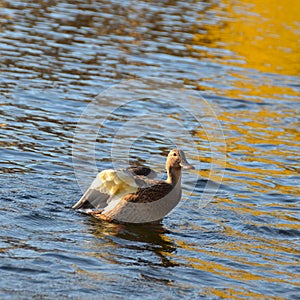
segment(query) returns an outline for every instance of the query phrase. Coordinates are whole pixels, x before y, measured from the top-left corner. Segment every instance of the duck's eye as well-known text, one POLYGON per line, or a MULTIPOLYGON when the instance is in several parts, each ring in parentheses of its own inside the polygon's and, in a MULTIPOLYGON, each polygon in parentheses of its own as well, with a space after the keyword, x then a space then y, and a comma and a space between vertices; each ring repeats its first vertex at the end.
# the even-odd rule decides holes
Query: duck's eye
POLYGON ((177 156, 177 154, 175 153, 173 153, 173 156, 177 156))

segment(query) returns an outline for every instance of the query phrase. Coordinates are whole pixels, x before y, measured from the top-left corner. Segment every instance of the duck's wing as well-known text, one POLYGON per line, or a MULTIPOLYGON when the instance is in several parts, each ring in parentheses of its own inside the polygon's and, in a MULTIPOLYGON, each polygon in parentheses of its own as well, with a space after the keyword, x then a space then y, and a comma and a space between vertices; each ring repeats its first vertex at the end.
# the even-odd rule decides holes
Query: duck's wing
POLYGON ((173 188, 173 186, 165 181, 153 181, 147 180, 149 181, 145 182, 147 185, 139 188, 135 193, 131 193, 124 196, 122 200, 133 203, 150 203, 156 201, 157 201, 163 198, 171 192, 173 188))
MULTIPOLYGON (((102 209, 109 205, 112 200, 117 200, 130 193, 133 193, 137 191, 138 187, 136 183, 135 178, 134 171, 126 169, 124 170, 105 170, 99 173, 94 180, 90 186, 81 198, 72 208, 75 209, 91 209, 95 208, 98 209, 102 209)), ((144 177, 142 176, 136 176, 137 177, 144 177)))
POLYGON ((155 171, 148 167, 138 166, 133 166, 126 169, 131 172, 135 175, 139 176, 143 176, 149 179, 154 179, 157 175, 157 173, 155 171))
POLYGON ((102 183, 100 179, 98 174, 89 187, 80 199, 76 204, 71 207, 74 209, 90 209, 95 208, 99 209, 104 208, 107 204, 108 199, 109 201, 110 195, 107 193, 101 192, 99 188, 100 187, 102 183))

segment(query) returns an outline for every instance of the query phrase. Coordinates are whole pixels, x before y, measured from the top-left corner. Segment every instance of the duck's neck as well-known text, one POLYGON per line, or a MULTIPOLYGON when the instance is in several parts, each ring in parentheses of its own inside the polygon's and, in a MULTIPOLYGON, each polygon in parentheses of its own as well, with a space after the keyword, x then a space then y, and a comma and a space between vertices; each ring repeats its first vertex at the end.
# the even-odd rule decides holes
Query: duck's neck
POLYGON ((170 168, 166 170, 168 171, 167 172, 168 176, 166 181, 172 185, 175 186, 178 182, 180 185, 181 177, 181 168, 170 168))

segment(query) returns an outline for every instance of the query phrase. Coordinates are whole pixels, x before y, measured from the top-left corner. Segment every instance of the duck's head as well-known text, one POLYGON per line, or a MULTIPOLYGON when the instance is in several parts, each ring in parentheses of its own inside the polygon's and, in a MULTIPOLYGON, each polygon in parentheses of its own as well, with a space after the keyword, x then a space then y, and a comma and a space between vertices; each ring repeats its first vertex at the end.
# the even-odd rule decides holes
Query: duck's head
POLYGON ((183 151, 178 149, 174 149, 170 151, 167 158, 166 167, 167 170, 173 169, 177 169, 180 170, 181 168, 188 169, 194 169, 194 167, 190 164, 187 161, 187 160, 183 151))

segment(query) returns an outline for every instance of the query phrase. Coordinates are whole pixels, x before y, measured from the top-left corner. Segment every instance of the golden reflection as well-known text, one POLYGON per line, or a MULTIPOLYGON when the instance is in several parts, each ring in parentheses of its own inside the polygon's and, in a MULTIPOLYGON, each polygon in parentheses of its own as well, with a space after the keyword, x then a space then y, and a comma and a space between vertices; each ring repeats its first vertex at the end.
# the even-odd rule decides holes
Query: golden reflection
MULTIPOLYGON (((281 177, 286 179, 290 176, 299 176, 298 163, 296 162, 295 149, 299 147, 300 141, 300 132, 298 128, 297 120, 298 112, 291 109, 283 109, 279 111, 268 107, 258 106, 256 110, 224 110, 218 119, 222 122, 227 146, 227 157, 225 174, 223 181, 230 186, 235 185, 244 187, 246 182, 253 191, 264 193, 275 190, 279 193, 300 197, 300 190, 293 180, 289 182, 282 182, 281 177), (295 160, 294 167, 286 163, 289 160, 295 160), (232 170, 238 171, 239 176, 232 176, 232 170)), ((201 178, 209 178, 210 170, 203 168, 197 172, 201 178)), ((211 157, 202 157, 201 161, 207 165, 212 163, 211 157)), ((206 137, 201 131, 194 132, 200 139, 205 141, 206 137)), ((219 167, 224 166, 224 162, 215 160, 219 167)), ((216 176, 212 180, 220 182, 223 179, 216 176)), ((208 149, 203 147, 198 149, 206 153, 208 149)))
POLYGON ((208 10, 199 12, 199 19, 198 30, 190 44, 186 46, 191 56, 204 60, 208 60, 219 65, 225 65, 229 67, 226 73, 227 84, 216 83, 216 78, 207 77, 203 83, 201 79, 193 83, 196 89, 205 91, 209 90, 216 94, 223 95, 232 99, 245 99, 259 103, 269 99, 280 100, 287 97, 292 101, 299 101, 300 95, 299 88, 287 84, 282 81, 275 83, 274 78, 269 77, 269 74, 300 76, 300 25, 299 21, 300 9, 300 1, 296 0, 283 1, 279 0, 243 0, 238 3, 230 0, 223 0, 218 4, 212 4, 208 10), (205 21, 209 12, 216 17, 210 22, 205 21), (241 67, 243 69, 234 69, 233 66, 241 67))
MULTIPOLYGON (((245 68, 255 69, 262 72, 275 73, 291 75, 299 75, 300 71, 299 19, 300 11, 300 2, 296 0, 280 1, 282 0, 268 0, 264 1, 256 0, 243 0, 238 3, 230 0, 222 0, 220 6, 212 5, 211 8, 212 13, 217 15, 220 21, 216 23, 208 23, 204 25, 201 32, 194 35, 193 44, 224 49, 222 60, 221 58, 205 52, 205 57, 221 63, 241 66, 245 68), (235 60, 231 59, 229 53, 235 54, 235 60)), ((205 17, 201 11, 199 20, 205 17)), ((198 51, 192 46, 187 46, 193 49, 193 51, 198 51)))
POLYGON ((229 75, 234 76, 237 80, 233 80, 231 89, 226 91, 226 96, 233 98, 237 98, 241 97, 246 98, 254 102, 261 103, 265 99, 269 99, 280 100, 284 97, 289 96, 291 100, 297 100, 300 95, 299 91, 291 87, 279 85, 277 86, 270 82, 264 76, 263 80, 251 78, 251 76, 243 78, 236 72, 228 72, 229 75))
MULTIPOLYGON (((287 253, 295 255, 300 255, 300 251, 293 244, 291 240, 288 247, 283 244, 281 240, 275 239, 271 237, 267 238, 261 235, 253 235, 249 234, 244 231, 240 231, 228 225, 219 222, 223 228, 226 235, 229 237, 241 238, 238 242, 237 248, 241 251, 248 253, 263 254, 264 257, 270 257, 273 264, 276 260, 276 263, 284 265, 285 264, 289 265, 293 264, 290 261, 286 262, 283 260, 276 259, 281 256, 280 253, 287 253), (241 240, 248 241, 250 242, 248 243, 241 242, 241 240), (254 244, 253 240, 257 241, 254 244)), ((221 248, 231 250, 233 247, 233 243, 228 243, 224 244, 218 246, 221 248)), ((250 265, 254 262, 249 262, 250 265)))
POLYGON ((239 172, 240 176, 225 176, 224 180, 233 184, 232 180, 237 184, 245 182, 245 178, 247 178, 247 183, 250 184, 252 189, 261 192, 271 191, 275 188, 279 192, 299 197, 300 195, 300 189, 292 180, 290 185, 286 182, 280 184, 281 180, 274 179, 286 178, 299 175, 297 168, 295 153, 295 149, 299 147, 300 139, 300 133, 296 123, 298 112, 291 109, 283 109, 279 111, 269 107, 266 108, 258 106, 256 110, 224 110, 219 118, 223 123, 227 145, 228 156, 227 167, 239 172), (295 160, 295 168, 291 168, 289 164, 285 163, 289 160, 295 160))
POLYGON ((279 282, 288 283, 288 281, 278 278, 273 278, 261 275, 250 273, 249 271, 233 267, 220 263, 213 261, 209 261, 209 264, 207 261, 197 257, 187 257, 178 255, 177 257, 181 260, 185 260, 187 265, 195 269, 211 273, 232 279, 236 280, 240 280, 242 278, 247 281, 249 280, 258 281, 275 282, 279 282))
MULTIPOLYGON (((266 239, 252 236, 243 232, 236 230, 229 226, 222 224, 219 225, 224 227, 224 233, 232 239, 237 237, 241 238, 237 242, 235 241, 218 244, 218 248, 212 248, 212 250, 208 250, 204 247, 202 248, 197 245, 189 244, 182 241, 177 241, 178 246, 189 251, 193 251, 217 258, 225 258, 229 261, 238 262, 242 264, 254 267, 259 267, 270 268, 273 273, 278 271, 273 268, 275 262, 279 265, 297 265, 297 261, 293 262, 284 260, 280 260, 280 252, 293 254, 294 255, 299 255, 300 251, 294 249, 292 244, 288 247, 284 246, 276 240, 272 239, 266 239), (249 254, 260 255, 264 257, 264 262, 260 262, 249 260, 249 254), (245 256, 240 254, 245 252, 245 256), (257 242, 253 243, 254 238, 257 242), (250 242, 241 242, 246 240, 250 242)), ((286 272, 286 276, 293 276, 294 274, 286 272)), ((172 253, 173 258, 175 259, 175 257, 172 253)), ((189 260, 187 255, 187 260, 189 260)))
POLYGON ((212 295, 217 297, 220 299, 235 299, 239 300, 244 298, 246 297, 250 299, 265 299, 282 300, 287 298, 281 297, 273 297, 271 298, 262 294, 255 292, 245 290, 244 288, 240 288, 240 290, 239 290, 232 288, 225 288, 219 289, 211 287, 207 288, 205 288, 204 292, 201 293, 202 295, 207 296, 212 296, 212 295))
POLYGON ((285 1, 275 0, 267 0, 263 1, 257 0, 244 0, 240 2, 240 7, 232 7, 231 13, 234 20, 222 33, 225 43, 228 41, 228 48, 245 59, 246 67, 255 69, 264 72, 278 73, 292 75, 299 75, 300 71, 299 40, 299 28, 300 2, 297 0, 289 0, 285 1))
MULTIPOLYGON (((232 210, 236 214, 242 216, 248 216, 264 218, 268 219, 273 216, 277 223, 258 222, 252 221, 248 221, 244 220, 244 223, 259 228, 264 226, 270 230, 296 230, 294 231, 300 230, 300 219, 294 216, 287 214, 282 214, 282 205, 276 204, 277 209, 269 208, 275 205, 273 204, 261 204, 258 206, 252 203, 238 203, 233 200, 225 198, 216 197, 215 199, 217 207, 221 210, 232 210)), ((236 197, 241 198, 240 195, 236 195, 236 197)), ((297 208, 297 204, 294 204, 294 207, 297 208)), ((287 208, 287 204, 283 207, 287 208)))
MULTIPOLYGON (((188 252, 184 256, 175 254, 166 254, 174 259, 182 261, 188 266, 203 272, 214 274, 218 276, 226 277, 231 280, 243 280, 247 282, 251 281, 290 284, 292 279, 294 286, 300 286, 296 281, 300 276, 288 271, 284 271, 278 266, 298 266, 297 261, 287 261, 284 253, 299 255, 299 252, 291 243, 289 247, 282 245, 281 241, 273 239, 267 239, 257 236, 252 236, 244 232, 236 230, 225 223, 219 223, 224 228, 224 232, 229 238, 226 243, 221 243, 216 247, 205 247, 194 244, 186 243, 185 241, 177 240, 178 248, 181 248, 188 252), (257 261, 249 259, 250 254, 264 258, 257 261), (253 267, 265 270, 260 273, 251 273, 253 267), (200 254, 195 257, 195 254, 189 256, 189 253, 196 253, 200 254), (236 264, 245 266, 236 268, 236 264), (231 266, 231 262, 235 262, 231 266)), ((242 287, 238 289, 233 285, 228 284, 226 288, 221 290, 208 288, 210 289, 202 291, 203 295, 209 295, 213 294, 222 297, 227 298, 229 290, 230 292, 230 299, 240 299, 241 296, 255 298, 259 297, 264 298, 264 294, 259 294, 246 289, 242 287)))

